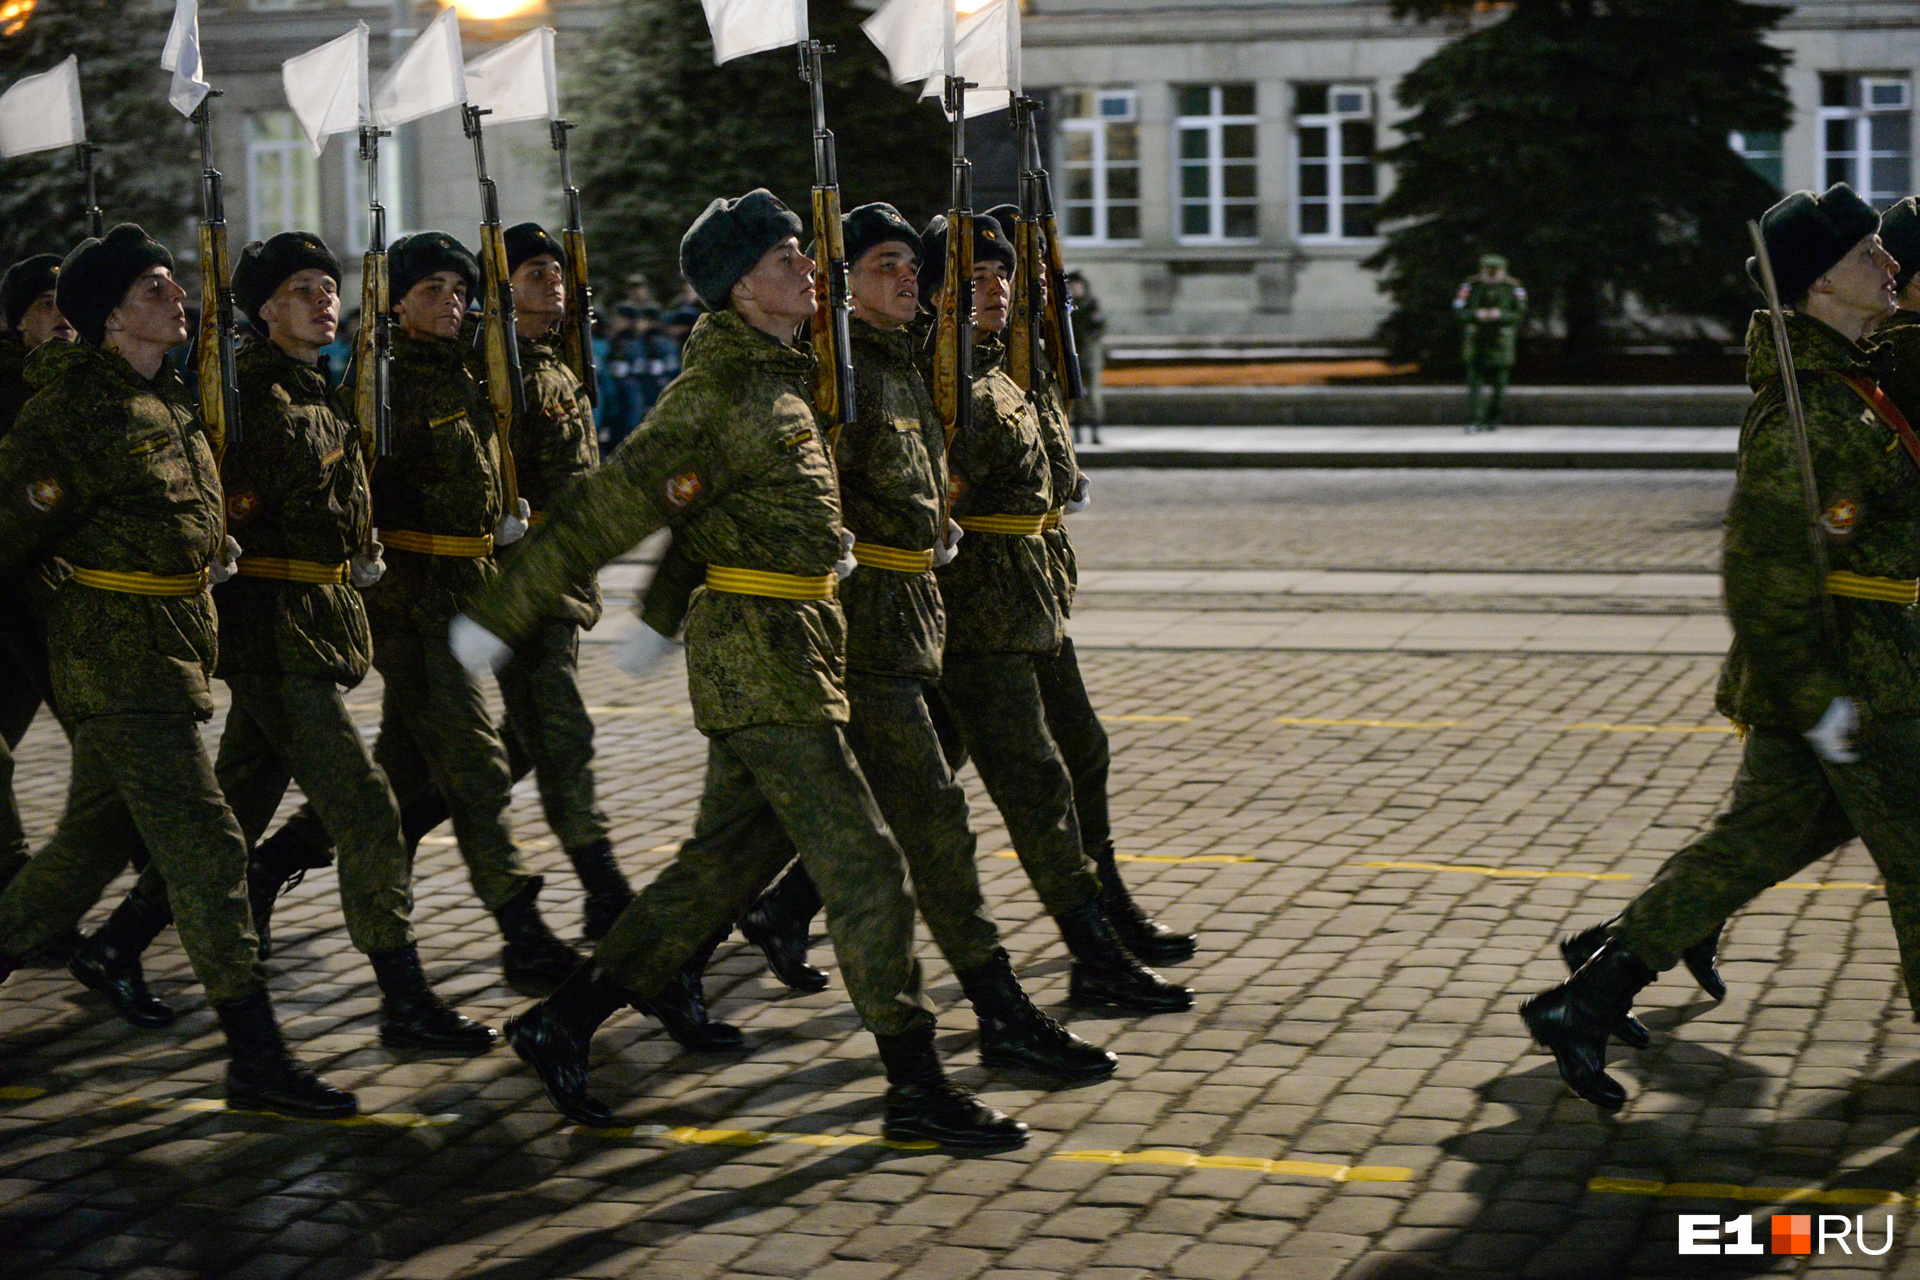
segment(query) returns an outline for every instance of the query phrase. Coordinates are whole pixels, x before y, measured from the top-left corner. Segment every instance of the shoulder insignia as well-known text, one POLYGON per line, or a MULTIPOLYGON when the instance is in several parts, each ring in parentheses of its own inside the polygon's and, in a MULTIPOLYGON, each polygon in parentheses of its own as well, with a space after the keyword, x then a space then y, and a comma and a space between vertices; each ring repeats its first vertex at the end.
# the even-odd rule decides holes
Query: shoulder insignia
POLYGON ((919 432, 921 424, 915 419, 902 417, 898 417, 893 420, 893 426, 896 431, 903 432, 919 432))
POLYGON ((1832 538, 1843 541, 1851 537, 1855 531, 1863 512, 1859 502, 1843 497, 1835 500, 1822 514, 1819 521, 1821 528, 1832 538))
POLYGON ((461 422, 467 420, 468 414, 464 410, 429 420, 428 425, 431 430, 461 422))
POLYGON ((171 437, 168 432, 161 430, 148 433, 135 441, 127 450, 127 457, 139 457, 156 451, 169 443, 171 437))
POLYGON ((671 510, 683 510, 698 498, 704 489, 704 481, 696 469, 690 468, 668 479, 663 486, 663 500, 671 510))
POLYGON ((332 466, 344 459, 345 453, 345 448, 344 444, 336 446, 320 458, 320 464, 323 468, 332 466))
POLYGON ((800 428, 781 437, 781 444, 791 450, 796 450, 810 441, 814 439, 815 433, 811 428, 800 428))
POLYGON ((947 484, 949 505, 957 507, 960 503, 967 489, 967 485, 964 479, 957 473, 950 473, 947 484))
POLYGON ((227 515, 230 523, 240 524, 245 522, 258 512, 262 502, 259 497, 252 489, 228 496, 226 503, 227 515))
POLYGON ((29 483, 26 488, 26 497, 30 506, 42 513, 50 512, 63 501, 65 494, 63 486, 54 478, 50 476, 37 479, 29 483))

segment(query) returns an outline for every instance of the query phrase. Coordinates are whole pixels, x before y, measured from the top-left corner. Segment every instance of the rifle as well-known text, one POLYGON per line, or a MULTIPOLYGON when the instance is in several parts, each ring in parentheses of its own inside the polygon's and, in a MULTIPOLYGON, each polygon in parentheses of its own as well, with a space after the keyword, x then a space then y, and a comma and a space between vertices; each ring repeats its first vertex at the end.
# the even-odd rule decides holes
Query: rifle
POLYGON ((104 236, 104 214, 97 201, 93 156, 102 149, 99 145, 88 142, 81 142, 76 146, 78 168, 84 183, 86 199, 85 212, 88 223, 88 236, 99 239, 104 236))
POLYGON ((465 133, 472 140, 482 205, 481 252, 483 315, 475 343, 484 345, 489 396, 494 411, 507 514, 517 509, 519 495, 510 439, 512 425, 527 412, 511 290, 495 183, 487 173, 480 118, 488 111, 469 105, 462 108, 465 133))
POLYGON ((385 217, 386 212, 379 198, 378 163, 378 139, 391 133, 371 125, 359 126, 359 156, 366 166, 366 182, 369 195, 370 235, 363 261, 360 326, 355 337, 353 360, 354 379, 353 402, 363 441, 373 457, 386 457, 391 451, 390 365, 392 346, 392 322, 385 217))
POLYGON ((222 174, 214 168, 210 114, 211 103, 221 92, 210 90, 191 116, 197 127, 203 167, 202 183, 203 213, 200 231, 201 311, 194 351, 201 415, 217 457, 223 453, 225 445, 242 441, 235 362, 235 325, 230 260, 224 209, 222 174))
MULTIPOLYGON (((1012 232, 1016 261, 1013 307, 1009 324, 1007 355, 1009 377, 1025 392, 1031 393, 1035 385, 1034 373, 1042 361, 1040 338, 1045 325, 1042 309, 1041 269, 1037 249, 1037 203, 1031 173, 1023 170, 1019 179, 1019 214, 1012 232)), ((1016 94, 1011 95, 1011 112, 1023 161, 1026 153, 1025 139, 1032 126, 1031 113, 1037 102, 1016 94)))
POLYGON ((945 277, 939 301, 933 363, 935 404, 942 417, 949 451, 956 436, 971 426, 973 321, 973 212, 971 208, 971 163, 965 155, 965 92, 967 84, 963 77, 951 74, 945 77, 944 104, 951 122, 952 204, 947 229, 945 277))
POLYGON ((800 75, 809 85, 812 106, 815 179, 812 193, 815 251, 826 278, 826 288, 819 294, 811 327, 811 344, 816 357, 815 407, 830 424, 829 433, 836 447, 841 431, 856 420, 851 349, 849 267, 845 252, 833 134, 826 127, 822 56, 831 49, 815 39, 800 42, 800 75))
POLYGON ((597 373, 592 338, 593 308, 579 191, 572 183, 567 133, 575 126, 569 121, 557 119, 550 121, 551 146, 558 152, 568 222, 562 232, 567 313, 563 324, 562 359, 580 380, 591 404, 598 405, 597 373))
MULTIPOLYGON (((1036 224, 1035 235, 1045 246, 1044 262, 1036 255, 1035 278, 1046 281, 1044 315, 1039 317, 1047 348, 1053 358, 1057 377, 1067 406, 1085 395, 1077 344, 1070 324, 1074 303, 1067 282, 1049 174, 1042 161, 1034 115, 1041 107, 1039 100, 1028 98, 1016 116, 1022 127, 1021 145, 1026 168, 1022 175, 1022 216, 1024 222, 1030 198, 1036 224)), ((1042 308, 1037 297, 1031 304, 1037 314, 1042 308)))

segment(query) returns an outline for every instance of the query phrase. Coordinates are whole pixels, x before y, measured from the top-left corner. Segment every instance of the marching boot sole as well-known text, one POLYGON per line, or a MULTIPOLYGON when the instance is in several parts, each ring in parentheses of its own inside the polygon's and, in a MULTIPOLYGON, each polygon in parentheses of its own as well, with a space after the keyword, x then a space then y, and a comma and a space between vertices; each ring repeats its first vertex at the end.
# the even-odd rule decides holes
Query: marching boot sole
POLYGON ((1571 1063, 1556 1041, 1557 1024, 1550 1020, 1552 1010, 1543 1004, 1550 992, 1524 1002, 1519 1012, 1534 1042, 1553 1056, 1564 1082, 1580 1097, 1608 1114, 1619 1112, 1626 1100, 1624 1089, 1602 1070, 1589 1074, 1577 1063, 1571 1063))
POLYGON ((1051 1057, 1040 1051, 1020 1050, 1002 1046, 980 1049, 980 1062, 991 1069, 1026 1071, 1065 1081, 1078 1082, 1095 1081, 1111 1077, 1117 1069, 1118 1061, 1109 1053, 1103 1062, 1075 1063, 1051 1057))
POLYGON ((1109 988, 1082 978, 1077 969, 1070 981, 1068 1002, 1077 1006, 1111 1008, 1133 1013, 1152 1014, 1189 1011, 1193 1006, 1193 993, 1187 989, 1170 985, 1162 990, 1148 991, 1109 988))
POLYGON ((350 1094, 345 1095, 345 1103, 323 1103, 307 1102, 229 1085, 226 1091, 226 1099, 229 1109, 260 1111, 297 1119, 332 1120, 347 1119, 359 1115, 357 1100, 350 1094))
POLYGON ((134 1026, 146 1029, 158 1029, 173 1025, 178 1012, 149 993, 144 1002, 120 985, 102 969, 95 966, 83 947, 68 963, 68 970, 76 980, 102 996, 121 1019, 134 1026))
MULTIPOLYGON (((1561 940, 1559 949, 1570 974, 1578 971, 1606 940, 1605 924, 1591 927, 1561 940)), ((1652 1038, 1649 1029, 1636 1017, 1629 1012, 1615 1022, 1609 1033, 1631 1049, 1642 1050, 1650 1047, 1652 1038)))
POLYGON ((916 1117, 908 1119, 887 1119, 883 1124, 883 1135, 891 1142, 933 1142, 944 1148, 969 1151, 1000 1151, 1017 1149, 1025 1146, 1029 1136, 1026 1124, 1019 1122, 1016 1131, 977 1129, 954 1130, 916 1117))
POLYGON ((611 1128, 617 1126, 617 1119, 609 1108, 583 1088, 577 1098, 556 1088, 540 1050, 543 1046, 528 1044, 535 1036, 529 1035, 526 1020, 531 1014, 509 1019, 504 1028, 506 1040, 520 1058, 536 1071, 551 1102, 562 1115, 578 1124, 592 1128, 611 1128))
POLYGON ((447 1035, 382 1025, 380 1032, 380 1040, 383 1047, 390 1049, 473 1057, 485 1055, 499 1043, 500 1036, 490 1028, 482 1027, 486 1034, 447 1035))

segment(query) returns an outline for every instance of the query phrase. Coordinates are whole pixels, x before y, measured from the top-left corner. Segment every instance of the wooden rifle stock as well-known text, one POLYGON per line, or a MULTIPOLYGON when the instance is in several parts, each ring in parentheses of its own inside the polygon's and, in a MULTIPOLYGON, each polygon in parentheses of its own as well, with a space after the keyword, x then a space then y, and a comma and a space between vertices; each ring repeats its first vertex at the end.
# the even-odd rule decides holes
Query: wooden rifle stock
POLYGON ((567 133, 575 126, 567 120, 552 120, 550 124, 552 146, 559 153, 563 191, 567 213, 567 223, 562 232, 562 245, 566 255, 565 272, 566 313, 562 333, 562 359, 579 379, 591 403, 597 406, 599 402, 597 371, 592 339, 593 308, 590 278, 579 191, 572 183, 567 133))
POLYGON ((201 313, 194 351, 201 415, 217 457, 223 455, 226 445, 242 440, 234 346, 235 325, 230 262, 221 173, 213 167, 210 108, 219 91, 209 91, 194 113, 203 161, 202 189, 203 215, 200 230, 201 313))
POLYGON ((517 473, 511 448, 511 429, 527 409, 520 365, 511 288, 495 184, 487 172, 480 118, 487 111, 468 105, 463 111, 467 136, 473 141, 477 176, 482 199, 481 258, 483 309, 479 337, 484 349, 489 399, 494 411, 506 514, 513 515, 518 505, 517 473))
POLYGON ((849 269, 845 251, 834 139, 826 124, 822 56, 831 49, 815 39, 799 44, 800 74, 809 87, 813 121, 814 184, 811 196, 818 287, 815 312, 810 325, 810 343, 816 359, 815 408, 828 425, 829 436, 836 448, 841 431, 855 421, 856 414, 851 347, 849 269))
POLYGON ((354 381, 354 409, 367 458, 386 457, 391 451, 390 367, 393 323, 384 208, 379 199, 378 139, 388 133, 364 124, 360 130, 360 158, 365 162, 370 221, 368 248, 363 260, 360 328, 356 332, 352 362, 354 381))

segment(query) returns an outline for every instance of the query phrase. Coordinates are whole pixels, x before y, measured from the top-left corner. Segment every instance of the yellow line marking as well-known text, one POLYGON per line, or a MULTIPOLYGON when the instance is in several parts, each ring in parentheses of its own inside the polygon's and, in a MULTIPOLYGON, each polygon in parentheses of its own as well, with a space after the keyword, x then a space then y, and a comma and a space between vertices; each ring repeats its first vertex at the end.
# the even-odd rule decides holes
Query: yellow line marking
POLYGON ((1219 1168, 1242 1169, 1262 1173, 1324 1178, 1337 1182, 1399 1182, 1412 1180, 1412 1169, 1384 1166, 1352 1166, 1296 1160, 1225 1156, 1205 1156, 1191 1151, 1150 1149, 1133 1152, 1110 1150, 1084 1150, 1053 1153, 1048 1160, 1104 1163, 1112 1165, 1156 1165, 1180 1168, 1219 1168))
POLYGON ((1501 868, 1461 864, 1442 864, 1423 862, 1393 861, 1368 861, 1349 865, 1364 868, 1456 872, 1494 876, 1542 879, 1547 878, 1573 878, 1597 881, 1625 881, 1635 878, 1631 873, 1604 873, 1553 871, 1524 868, 1501 868))
POLYGON ((1667 1183, 1617 1178, 1597 1177, 1590 1180, 1587 1189, 1592 1192, 1649 1196, 1703 1199, 1723 1199, 1765 1202, 1803 1202, 1843 1205, 1900 1205, 1908 1202, 1908 1197, 1896 1191, 1867 1188, 1824 1189, 1801 1187, 1752 1187, 1713 1183, 1667 1183))
MULTIPOLYGON (((1118 854, 1116 860, 1126 862, 1144 862, 1166 864, 1212 863, 1256 863, 1264 860, 1252 856, 1236 855, 1142 855, 1118 854)), ((1017 858, 1017 851, 1010 849, 994 851, 990 856, 1001 858, 1017 858)))
POLYGON ((1189 723, 1194 717, 1187 715, 1143 715, 1105 715, 1098 717, 1105 721, 1159 723, 1189 723))
MULTIPOLYGON (((517 846, 523 849, 547 849, 557 847, 557 842, 551 837, 537 837, 529 840, 517 840, 517 846)), ((442 846, 453 846, 457 844, 457 837, 450 835, 444 836, 428 835, 420 839, 419 844, 442 846)))
POLYGON ((654 854, 675 852, 682 846, 678 843, 668 843, 649 848, 646 852, 654 854))
POLYGON ((46 1095, 48 1091, 43 1088, 31 1086, 14 1085, 0 1087, 0 1100, 13 1101, 30 1101, 46 1095))
POLYGON ((339 1119, 313 1119, 289 1116, 274 1112, 230 1107, 225 1100, 201 1098, 155 1099, 137 1096, 114 1099, 110 1105, 192 1113, 230 1113, 234 1115, 326 1124, 347 1127, 373 1126, 406 1129, 446 1126, 464 1118, 455 1112, 430 1115, 404 1112, 376 1112, 339 1119))
POLYGON ((574 1131, 583 1135, 616 1138, 661 1137, 686 1145, 754 1147, 775 1144, 788 1144, 830 1148, 877 1146, 900 1150, 936 1150, 939 1144, 930 1141, 904 1142, 873 1136, 854 1134, 822 1134, 700 1128, 648 1126, 598 1128, 579 1127, 574 1131))
POLYGON ((1431 729, 1456 726, 1459 721, 1417 721, 1366 719, 1335 719, 1308 717, 1276 717, 1274 723, 1285 725, 1431 729))
POLYGON ((1832 882, 1780 882, 1770 886, 1770 890, 1788 889, 1813 891, 1826 890, 1875 890, 1884 889, 1885 885, 1875 882, 1853 881, 1836 881, 1832 882))
POLYGON ((1730 725, 1719 726, 1630 724, 1578 723, 1563 727, 1563 732, 1585 731, 1604 732, 1663 732, 1686 733, 1737 733, 1736 729, 1730 725))
POLYGON ((598 706, 587 706, 585 710, 593 714, 607 714, 612 715, 635 714, 690 715, 692 710, 686 706, 657 707, 626 705, 602 705, 598 706))

